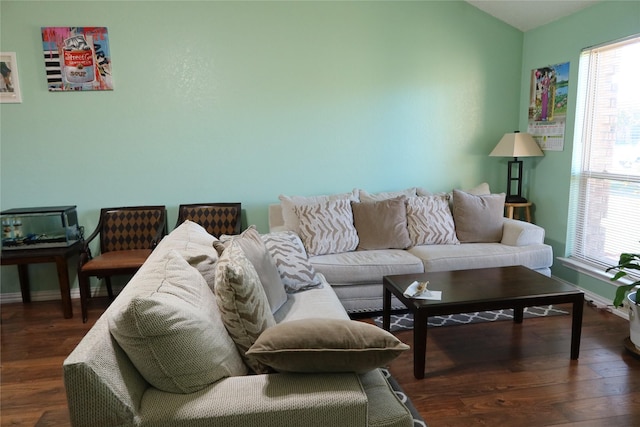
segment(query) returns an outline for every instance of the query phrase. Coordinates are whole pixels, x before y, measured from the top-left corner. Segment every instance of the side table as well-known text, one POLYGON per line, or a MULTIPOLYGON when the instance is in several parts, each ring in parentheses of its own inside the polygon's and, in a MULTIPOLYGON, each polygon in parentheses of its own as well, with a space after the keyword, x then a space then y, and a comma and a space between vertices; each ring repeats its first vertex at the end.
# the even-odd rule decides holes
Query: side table
POLYGON ((532 205, 532 202, 512 203, 506 202, 505 205, 506 211, 507 211, 505 216, 510 219, 514 219, 514 213, 515 215, 515 219, 521 219, 515 209, 519 208, 524 209, 525 217, 527 222, 531 223, 531 213, 530 209, 532 205))
POLYGON ((28 303, 31 301, 28 272, 28 264, 55 262, 56 265, 62 301, 62 306, 64 318, 73 318, 70 290, 68 267, 68 259, 74 255, 79 254, 83 244, 83 240, 79 240, 71 245, 64 247, 2 250, 0 253, 1 265, 17 265, 22 296, 23 303, 28 303))

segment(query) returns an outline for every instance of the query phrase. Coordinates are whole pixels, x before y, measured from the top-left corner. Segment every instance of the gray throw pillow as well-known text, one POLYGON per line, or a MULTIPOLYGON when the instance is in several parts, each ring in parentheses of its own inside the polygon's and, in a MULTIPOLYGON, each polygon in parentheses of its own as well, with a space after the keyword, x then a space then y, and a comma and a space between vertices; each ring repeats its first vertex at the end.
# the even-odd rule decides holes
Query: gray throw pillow
POLYGON ((321 282, 309 260, 305 249, 298 235, 292 231, 282 231, 260 235, 264 242, 275 263, 287 293, 294 293, 308 288, 320 286, 321 282))
POLYGON ((455 189, 453 191, 453 214, 458 240, 463 243, 480 242, 500 242, 502 238, 505 196, 504 193, 477 196, 455 189))

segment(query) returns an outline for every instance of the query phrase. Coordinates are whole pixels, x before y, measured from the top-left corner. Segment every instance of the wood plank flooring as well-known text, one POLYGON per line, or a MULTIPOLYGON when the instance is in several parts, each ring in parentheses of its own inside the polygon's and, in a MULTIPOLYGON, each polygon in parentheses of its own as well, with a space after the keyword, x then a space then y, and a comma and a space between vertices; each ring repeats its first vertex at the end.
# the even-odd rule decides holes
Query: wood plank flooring
MULTIPOLYGON (((570 316, 558 316, 525 320, 521 326, 508 321, 428 329, 426 377, 422 380, 413 379, 412 351, 406 352, 390 364, 390 370, 409 396, 430 427, 487 426, 583 426, 640 426, 640 361, 625 350, 622 341, 628 334, 628 322, 606 311, 585 306, 580 360, 569 360, 570 336, 570 316)), ((0 426, 69 426, 62 375, 62 362, 106 307, 107 300, 96 298, 91 305, 88 324, 81 323, 79 301, 73 300, 74 319, 63 319, 59 301, 1 305, 1 347, 0 426)), ((396 333, 400 339, 411 345, 413 333, 407 331, 396 333)))

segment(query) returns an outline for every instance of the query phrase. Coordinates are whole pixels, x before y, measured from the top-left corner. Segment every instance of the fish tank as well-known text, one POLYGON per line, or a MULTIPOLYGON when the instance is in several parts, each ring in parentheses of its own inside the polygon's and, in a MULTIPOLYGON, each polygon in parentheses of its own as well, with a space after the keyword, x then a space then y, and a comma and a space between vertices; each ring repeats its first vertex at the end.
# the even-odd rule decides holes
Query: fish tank
POLYGON ((58 247, 66 247, 72 245, 82 239, 82 228, 78 224, 76 206, 56 206, 50 207, 15 208, 0 212, 0 217, 2 225, 2 250, 28 249, 58 247))

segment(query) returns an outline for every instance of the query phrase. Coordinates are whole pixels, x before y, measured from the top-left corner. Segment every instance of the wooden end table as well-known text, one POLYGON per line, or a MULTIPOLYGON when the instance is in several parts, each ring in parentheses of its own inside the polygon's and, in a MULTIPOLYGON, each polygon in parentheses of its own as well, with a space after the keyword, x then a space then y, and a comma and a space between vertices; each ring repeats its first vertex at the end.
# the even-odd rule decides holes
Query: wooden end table
POLYGON ((32 248, 4 250, 0 251, 1 265, 17 265, 22 296, 23 303, 28 303, 31 301, 28 271, 28 264, 54 262, 57 268, 57 272, 62 301, 62 306, 64 318, 72 318, 73 316, 70 292, 70 283, 68 269, 68 259, 73 256, 79 254, 82 247, 83 241, 79 240, 68 246, 62 247, 32 248))
POLYGON ((575 287, 545 276, 523 266, 504 267, 403 275, 383 276, 383 328, 388 331, 390 327, 391 305, 391 294, 395 295, 409 310, 414 316, 413 350, 414 354, 414 376, 418 379, 424 378, 426 357, 427 317, 432 316, 475 312, 510 308, 514 310, 514 323, 522 323, 524 307, 568 303, 573 303, 571 346, 570 356, 572 360, 578 359, 580 342, 584 299, 584 293, 575 287), (442 300, 423 300, 407 298, 403 294, 412 281, 430 281, 428 289, 442 291, 442 300))

